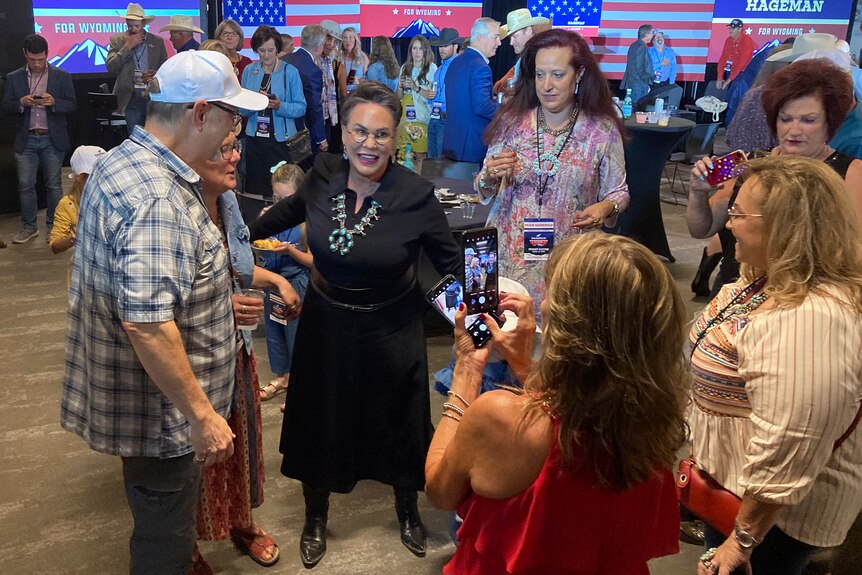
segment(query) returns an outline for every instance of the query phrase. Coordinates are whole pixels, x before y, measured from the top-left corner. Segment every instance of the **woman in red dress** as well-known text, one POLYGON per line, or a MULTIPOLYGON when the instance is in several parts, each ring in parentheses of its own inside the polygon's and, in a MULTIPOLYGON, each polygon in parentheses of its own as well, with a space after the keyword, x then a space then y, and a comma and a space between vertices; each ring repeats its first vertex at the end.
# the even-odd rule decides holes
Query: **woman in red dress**
POLYGON ((648 559, 678 552, 678 511, 672 467, 684 438, 685 366, 680 352, 684 336, 685 308, 671 276, 651 252, 627 238, 591 232, 566 241, 555 248, 546 267, 546 296, 541 305, 544 327, 541 360, 531 366, 535 324, 531 297, 505 294, 499 308, 518 314, 516 330, 503 333, 492 320, 487 322, 497 346, 525 386, 525 392, 494 391, 478 396, 490 345, 476 350, 466 330, 463 303, 456 314, 456 359, 451 390, 426 460, 427 497, 440 509, 458 510, 464 521, 458 533, 460 545, 443 574, 519 575, 557 574, 648 575, 648 559))

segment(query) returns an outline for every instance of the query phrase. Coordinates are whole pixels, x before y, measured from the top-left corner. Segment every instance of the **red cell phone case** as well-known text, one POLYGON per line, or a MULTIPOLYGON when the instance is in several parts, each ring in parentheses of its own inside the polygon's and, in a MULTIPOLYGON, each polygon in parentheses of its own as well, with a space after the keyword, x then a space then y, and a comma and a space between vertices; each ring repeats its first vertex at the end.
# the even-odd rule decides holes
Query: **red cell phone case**
POLYGON ((747 159, 743 150, 737 150, 725 156, 713 160, 713 168, 707 172, 706 180, 710 185, 715 186, 723 182, 739 176, 745 169, 745 163, 747 159))

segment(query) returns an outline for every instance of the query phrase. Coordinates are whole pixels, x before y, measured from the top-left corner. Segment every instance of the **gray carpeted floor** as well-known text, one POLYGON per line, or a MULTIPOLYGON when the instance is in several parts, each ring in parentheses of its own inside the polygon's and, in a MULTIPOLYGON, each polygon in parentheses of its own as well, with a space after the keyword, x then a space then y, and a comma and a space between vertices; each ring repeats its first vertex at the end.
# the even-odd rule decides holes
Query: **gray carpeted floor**
MULTIPOLYGON (((64 346, 66 255, 52 256, 43 235, 23 245, 11 245, 11 237, 19 228, 18 214, 0 215, 0 237, 10 245, 0 253, 0 363, 3 375, 0 396, 0 572, 11 574, 112 574, 128 572, 128 538, 132 524, 122 489, 119 459, 91 452, 80 439, 60 429, 58 422, 64 346)), ((400 544, 390 488, 365 482, 351 494, 333 496, 329 527, 328 554, 314 572, 323 575, 372 574, 438 574, 453 552, 446 530, 447 517, 420 498, 420 507, 429 532, 428 558, 417 559, 400 544)), ((280 460, 277 445, 281 423, 278 399, 263 404, 264 436, 267 476, 265 503, 255 515, 260 525, 272 534, 281 547, 281 561, 271 569, 262 568, 243 555, 228 542, 204 543, 201 548, 216 573, 306 573, 297 557, 298 538, 302 523, 302 500, 299 484, 278 474, 280 460)), ((678 262, 669 265, 692 315, 704 302, 692 301, 688 285, 699 261, 704 242, 690 238, 685 227, 683 206, 662 204, 670 245, 678 262)), ((671 575, 692 573, 700 548, 681 543, 682 553, 653 562, 652 573, 671 575)), ((445 335, 429 337, 428 344, 432 373, 449 361, 451 338, 445 335)), ((262 337, 257 337, 261 382, 270 379, 262 337)), ((434 396, 432 410, 438 420, 441 400, 434 396)))

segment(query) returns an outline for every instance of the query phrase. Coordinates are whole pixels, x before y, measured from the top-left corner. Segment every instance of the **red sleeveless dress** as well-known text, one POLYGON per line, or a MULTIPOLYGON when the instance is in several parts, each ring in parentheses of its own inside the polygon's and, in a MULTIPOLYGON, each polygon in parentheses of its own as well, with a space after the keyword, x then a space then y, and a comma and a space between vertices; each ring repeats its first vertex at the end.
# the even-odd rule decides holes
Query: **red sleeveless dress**
POLYGON ((554 441, 541 472, 533 484, 523 492, 509 499, 494 500, 471 494, 458 510, 464 521, 458 533, 460 544, 453 558, 443 569, 443 575, 600 575, 650 575, 646 562, 652 558, 678 553, 679 515, 673 475, 670 470, 658 470, 649 480, 623 491, 599 486, 592 464, 570 469, 564 467, 555 426, 554 441))

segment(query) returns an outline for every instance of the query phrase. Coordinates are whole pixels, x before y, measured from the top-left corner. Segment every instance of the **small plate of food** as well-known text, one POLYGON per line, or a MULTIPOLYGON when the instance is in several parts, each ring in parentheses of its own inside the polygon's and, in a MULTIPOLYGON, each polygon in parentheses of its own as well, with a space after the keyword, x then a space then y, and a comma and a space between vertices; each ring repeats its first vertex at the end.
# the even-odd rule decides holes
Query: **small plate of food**
POLYGON ((273 253, 273 250, 281 245, 280 241, 273 237, 270 237, 265 239, 256 240, 251 243, 252 250, 258 254, 265 255, 273 253))

